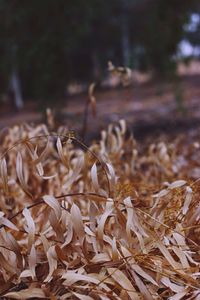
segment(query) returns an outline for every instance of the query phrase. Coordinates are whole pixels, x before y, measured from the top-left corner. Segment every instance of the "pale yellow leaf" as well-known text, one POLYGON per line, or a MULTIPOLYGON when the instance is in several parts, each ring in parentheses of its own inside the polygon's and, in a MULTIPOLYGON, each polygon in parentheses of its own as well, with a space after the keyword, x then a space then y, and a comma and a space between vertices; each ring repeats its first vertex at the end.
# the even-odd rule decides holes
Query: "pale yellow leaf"
POLYGON ((96 163, 94 163, 91 169, 91 176, 92 182, 94 189, 95 192, 98 192, 99 190, 99 186, 97 174, 97 170, 96 163))
POLYGON ((36 158, 31 162, 36 165, 40 163, 41 163, 41 161, 45 159, 50 149, 50 144, 49 139, 48 137, 46 145, 44 149, 40 155, 39 158, 37 154, 37 158, 36 158))
POLYGON ((154 299, 150 293, 146 286, 137 274, 132 270, 131 269, 131 273, 134 279, 136 284, 138 287, 138 288, 143 296, 145 300, 154 300, 154 299))
POLYGON ((101 240, 103 240, 104 230, 105 224, 108 217, 112 214, 113 208, 113 203, 111 202, 107 202, 106 205, 105 212, 102 214, 98 224, 97 230, 98 238, 101 240))
POLYGON ((123 272, 118 269, 114 268, 108 268, 107 270, 109 274, 122 288, 126 290, 130 298, 130 299, 135 300, 140 300, 140 298, 134 287, 131 282, 123 272))
POLYGON ((52 279, 53 272, 57 269, 57 255, 55 250, 55 246, 51 246, 48 250, 46 254, 47 256, 49 267, 49 272, 47 276, 44 281, 45 282, 50 282, 52 279))
POLYGON ((63 188, 67 189, 77 180, 82 169, 84 165, 84 156, 82 155, 78 158, 77 159, 76 164, 74 170, 72 170, 72 174, 67 180, 63 186, 63 188))
POLYGON ((35 232, 35 224, 30 212, 29 209, 25 208, 24 209, 22 213, 24 216, 26 220, 27 224, 27 226, 24 225, 24 227, 26 231, 27 232, 31 234, 34 234, 35 232))
POLYGON ((30 197, 33 198, 32 194, 28 191, 28 187, 24 177, 23 170, 23 164, 22 157, 20 153, 21 152, 18 152, 16 160, 16 171, 18 179, 19 179, 20 185, 22 189, 25 193, 26 194, 30 197))
POLYGON ((82 243, 85 236, 84 226, 81 213, 79 208, 74 202, 71 208, 71 218, 75 232, 79 239, 81 243, 82 243))
POLYGON ((60 136, 59 138, 58 136, 56 145, 60 159, 65 167, 68 169, 69 167, 69 162, 64 154, 64 153, 61 140, 60 141, 60 136))
POLYGON ((43 199, 46 204, 47 204, 53 209, 58 220, 60 220, 62 212, 60 205, 57 199, 53 196, 49 195, 45 195, 44 197, 43 195, 43 199))
POLYGON ((9 292, 4 295, 4 297, 12 299, 21 299, 40 298, 46 298, 45 294, 43 290, 39 288, 35 288, 29 287, 31 288, 21 290, 19 291, 13 292, 9 292))
POLYGON ((7 227, 16 231, 19 231, 19 229, 10 221, 6 218, 4 217, 0 217, 0 225, 3 225, 7 227))
POLYGON ((161 281, 165 286, 169 287, 172 291, 177 293, 179 292, 183 292, 184 290, 184 286, 179 285, 172 282, 170 280, 168 277, 163 277, 162 276, 161 281))
POLYGON ((168 188, 172 190, 173 189, 181 187, 187 183, 185 180, 178 180, 176 181, 175 181, 168 186, 168 188))
POLYGON ((179 292, 175 294, 175 295, 168 298, 170 300, 181 300, 188 292, 186 289, 185 291, 179 292))
POLYGON ((68 272, 63 274, 61 278, 66 280, 63 282, 64 285, 71 286, 75 283, 79 281, 85 281, 86 283, 90 282, 89 283, 99 284, 100 283, 99 279, 94 278, 94 276, 85 275, 76 273, 72 271, 68 271, 68 272))
POLYGON ((74 294, 78 299, 83 300, 93 300, 95 299, 91 297, 86 295, 73 292, 73 296, 74 294))
POLYGON ((36 277, 36 273, 35 273, 37 258, 36 251, 34 246, 33 244, 30 252, 28 261, 29 263, 29 267, 32 275, 32 279, 34 279, 36 277))
POLYGON ((182 208, 182 212, 184 216, 187 212, 188 212, 190 204, 192 200, 192 190, 188 185, 186 188, 186 194, 184 204, 182 208))
POLYGON ((5 158, 3 158, 0 162, 0 172, 2 181, 3 187, 5 193, 8 194, 8 188, 9 190, 8 183, 8 177, 7 166, 5 158))

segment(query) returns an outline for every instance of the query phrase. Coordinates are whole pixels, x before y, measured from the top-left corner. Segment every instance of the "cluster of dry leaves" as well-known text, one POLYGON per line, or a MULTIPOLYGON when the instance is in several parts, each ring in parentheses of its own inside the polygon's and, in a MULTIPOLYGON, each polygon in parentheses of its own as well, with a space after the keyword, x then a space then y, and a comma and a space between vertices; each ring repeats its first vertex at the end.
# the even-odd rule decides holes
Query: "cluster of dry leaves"
POLYGON ((101 140, 87 148, 72 132, 68 133, 65 128, 60 127, 56 133, 50 133, 46 125, 41 124, 35 127, 28 125, 15 126, 6 133, 0 146, 1 153, 0 174, 0 299, 53 299, 110 300, 168 299, 172 300, 187 299, 200 299, 200 251, 199 222, 200 208, 199 199, 198 162, 200 158, 200 145, 196 142, 187 145, 180 138, 169 144, 161 143, 150 145, 145 151, 141 152, 133 136, 126 137, 126 125, 123 120, 116 126, 109 126, 108 130, 102 132, 101 140))

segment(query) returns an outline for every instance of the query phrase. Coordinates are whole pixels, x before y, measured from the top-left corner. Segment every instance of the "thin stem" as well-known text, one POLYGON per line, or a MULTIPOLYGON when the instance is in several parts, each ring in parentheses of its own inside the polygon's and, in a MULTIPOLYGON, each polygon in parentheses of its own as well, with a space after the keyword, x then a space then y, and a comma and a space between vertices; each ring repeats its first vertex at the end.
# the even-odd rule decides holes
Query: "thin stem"
POLYGON ((82 133, 82 137, 84 141, 86 136, 87 130, 88 119, 89 105, 90 101, 91 100, 87 99, 85 105, 84 113, 83 118, 82 133))

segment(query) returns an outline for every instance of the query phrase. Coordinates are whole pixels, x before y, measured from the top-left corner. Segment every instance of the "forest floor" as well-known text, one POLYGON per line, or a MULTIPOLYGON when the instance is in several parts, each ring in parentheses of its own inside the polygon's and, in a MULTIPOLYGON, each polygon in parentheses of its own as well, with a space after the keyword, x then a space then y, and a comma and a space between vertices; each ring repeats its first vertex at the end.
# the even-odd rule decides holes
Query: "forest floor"
MULTIPOLYGON (((172 136, 180 133, 187 134, 188 130, 192 131, 200 129, 200 75, 194 76, 183 76, 178 83, 166 84, 155 82, 151 82, 143 84, 135 84, 129 87, 94 91, 94 95, 96 99, 96 117, 94 117, 89 109, 88 121, 86 135, 86 140, 98 139, 100 131, 106 128, 111 123, 115 123, 124 118, 138 140, 145 139, 153 136, 155 137, 163 133, 172 136)), ((56 121, 67 126, 69 130, 73 130, 81 136, 84 114, 85 104, 88 98, 87 93, 74 96, 68 96, 64 101, 64 105, 57 115, 56 121)), ((0 109, 0 128, 24 122, 32 122, 37 123, 44 120, 44 116, 33 102, 26 104, 23 110, 16 113, 4 108, 0 109)))

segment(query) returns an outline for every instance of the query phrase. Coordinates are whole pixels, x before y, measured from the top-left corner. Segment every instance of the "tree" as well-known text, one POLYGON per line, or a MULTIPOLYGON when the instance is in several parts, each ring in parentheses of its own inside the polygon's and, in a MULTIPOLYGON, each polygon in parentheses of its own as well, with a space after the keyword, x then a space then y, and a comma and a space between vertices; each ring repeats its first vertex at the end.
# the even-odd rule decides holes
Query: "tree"
POLYGON ((0 0, 0 24, 2 31, 0 43, 0 73, 5 90, 14 68, 22 81, 23 94, 27 97, 49 99, 64 95, 65 87, 70 80, 76 79, 81 81, 101 77, 102 71, 107 64, 107 60, 111 60, 116 64, 127 64, 154 68, 161 74, 169 70, 174 64, 173 58, 178 44, 184 34, 184 25, 197 4, 198 0, 112 0, 108 1, 96 0, 68 0, 45 0, 41 1, 37 0, 0 0), (12 48, 16 48, 13 60, 12 48))

